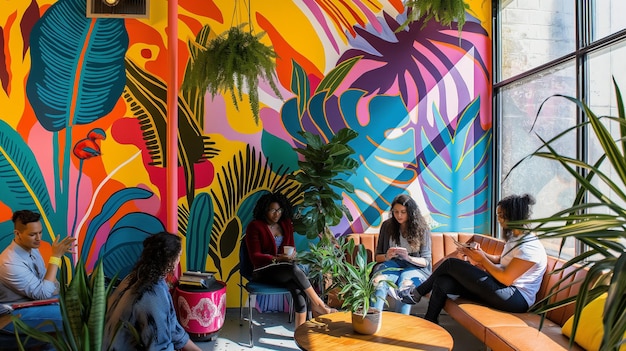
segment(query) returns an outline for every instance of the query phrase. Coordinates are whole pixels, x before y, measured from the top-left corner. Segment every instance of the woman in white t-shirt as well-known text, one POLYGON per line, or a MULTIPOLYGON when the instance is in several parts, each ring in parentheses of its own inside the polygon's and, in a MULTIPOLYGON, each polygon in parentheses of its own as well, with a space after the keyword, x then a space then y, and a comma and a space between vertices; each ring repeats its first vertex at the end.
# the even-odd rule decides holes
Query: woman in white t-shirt
POLYGON ((547 263, 547 257, 544 247, 532 233, 518 229, 509 229, 507 222, 529 219, 531 212, 530 207, 536 202, 532 196, 527 195, 510 195, 497 203, 497 218, 505 237, 506 243, 501 255, 491 255, 484 252, 479 245, 469 248, 459 248, 459 253, 469 259, 467 260, 451 257, 446 259, 434 270, 429 278, 417 287, 411 286, 390 293, 404 303, 415 304, 426 294, 431 293, 425 319, 437 323, 439 315, 449 295, 456 295, 483 303, 496 309, 515 313, 526 312, 535 301, 535 296, 540 287, 547 263))

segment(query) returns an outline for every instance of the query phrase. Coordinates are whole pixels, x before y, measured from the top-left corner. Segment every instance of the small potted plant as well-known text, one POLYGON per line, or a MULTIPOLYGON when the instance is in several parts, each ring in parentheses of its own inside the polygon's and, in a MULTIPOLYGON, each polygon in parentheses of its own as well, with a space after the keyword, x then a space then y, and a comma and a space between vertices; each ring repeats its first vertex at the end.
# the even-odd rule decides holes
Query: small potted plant
POLYGON ((367 262, 367 251, 363 245, 355 246, 354 240, 349 240, 342 247, 351 259, 351 263, 345 262, 336 262, 333 269, 333 285, 340 289, 338 295, 339 299, 342 300, 342 309, 346 309, 352 313, 352 324, 355 332, 368 335, 374 334, 379 331, 382 324, 382 311, 371 307, 377 298, 375 294, 377 284, 385 283, 396 289, 396 285, 390 281, 378 276, 390 269, 384 269, 374 273, 374 268, 377 262, 367 262))

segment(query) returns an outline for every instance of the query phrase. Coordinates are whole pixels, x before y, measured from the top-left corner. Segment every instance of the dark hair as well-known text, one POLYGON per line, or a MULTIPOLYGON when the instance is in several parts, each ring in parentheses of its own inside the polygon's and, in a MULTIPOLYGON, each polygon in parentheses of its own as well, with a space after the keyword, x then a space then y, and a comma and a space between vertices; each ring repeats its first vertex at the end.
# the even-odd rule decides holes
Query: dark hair
POLYGON ((14 224, 14 228, 17 229, 18 225, 27 225, 28 223, 37 222, 40 220, 41 216, 40 214, 29 210, 18 210, 20 211, 15 211, 12 216, 12 220, 14 224))
MULTIPOLYGON (((507 221, 520 221, 529 219, 532 212, 530 207, 536 203, 534 197, 528 194, 524 194, 522 195, 510 195, 500 200, 497 204, 501 211, 503 218, 507 221)), ((512 231, 507 228, 503 233, 506 240, 508 240, 512 235, 512 231)))
MULTIPOLYGON (((417 247, 418 243, 422 244, 424 241, 424 235, 428 232, 429 228, 428 225, 422 215, 416 202, 409 196, 405 194, 400 194, 394 198, 391 204, 391 211, 393 210, 393 205, 398 204, 403 206, 407 209, 408 219, 407 224, 408 226, 406 235, 407 235, 406 239, 412 247, 417 247)), ((390 218, 392 218, 392 237, 396 243, 400 243, 400 225, 390 211, 390 218)))
POLYGON ((286 219, 291 219, 293 210, 290 202, 284 194, 277 192, 274 193, 270 192, 263 195, 258 199, 253 211, 253 215, 254 219, 259 220, 265 220, 267 212, 271 203, 278 203, 281 209, 282 209, 282 213, 279 221, 286 219))
POLYGON ((150 236, 143 241, 143 250, 139 259, 130 274, 131 278, 131 284, 138 284, 137 291, 141 292, 150 287, 176 268, 174 265, 182 249, 181 238, 174 234, 166 232, 161 232, 150 236))

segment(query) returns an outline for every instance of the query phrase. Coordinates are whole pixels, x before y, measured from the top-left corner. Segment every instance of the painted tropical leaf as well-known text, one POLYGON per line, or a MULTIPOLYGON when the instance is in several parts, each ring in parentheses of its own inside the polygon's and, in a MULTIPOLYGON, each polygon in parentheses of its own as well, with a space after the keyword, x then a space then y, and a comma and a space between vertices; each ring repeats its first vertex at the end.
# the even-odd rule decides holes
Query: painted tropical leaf
POLYGON ((44 233, 50 238, 53 236, 54 212, 45 181, 33 152, 16 131, 4 121, 0 120, 0 192, 3 196, 3 201, 5 205, 14 210, 21 209, 29 209, 41 214, 44 233))
MULTIPOLYGON (((356 194, 343 194, 358 210, 362 217, 360 220, 368 225, 380 222, 380 213, 388 208, 394 197, 403 191, 418 176, 414 167, 407 167, 415 164, 415 134, 412 128, 408 128, 400 133, 391 134, 395 130, 406 128, 410 121, 407 109, 401 97, 380 95, 367 100, 367 109, 369 116, 366 122, 359 121, 358 108, 367 92, 355 89, 350 89, 343 92, 328 95, 329 89, 318 88, 319 92, 310 97, 305 104, 309 108, 302 113, 299 112, 297 99, 304 99, 308 97, 297 96, 286 101, 281 111, 281 117, 287 131, 294 140, 302 146, 306 143, 298 133, 303 130, 321 136, 323 140, 329 140, 340 128, 349 127, 360 134, 348 144, 358 153, 354 156, 362 164, 357 169, 355 174, 344 179, 355 185, 356 194), (342 116, 344 119, 332 118, 328 116, 342 116)), ((348 68, 359 60, 353 59, 349 66, 338 66, 324 78, 320 86, 325 87, 338 86, 349 72, 348 68)), ((334 233, 347 228, 333 228, 334 233)), ((298 69, 294 62, 294 70, 298 69)))
MULTIPOLYGON (((198 126, 204 126, 205 108, 205 102, 204 97, 207 91, 197 88, 196 86, 190 85, 189 87, 185 85, 185 87, 181 89, 181 97, 183 101, 187 101, 190 114, 196 121, 198 126)), ((192 41, 188 41, 188 48, 190 52, 190 56, 188 60, 183 78, 183 81, 187 80, 189 75, 191 74, 191 62, 193 62, 201 50, 197 45, 194 45, 192 41)), ((205 47, 207 46, 211 37, 211 31, 209 26, 205 24, 196 36, 195 42, 205 47)))
POLYGON ((296 96, 294 101, 297 108, 297 116, 301 118, 306 110, 307 105, 309 97, 311 93, 310 88, 310 83, 306 73, 302 67, 294 60, 292 60, 292 67, 291 90, 296 96))
POLYGON ((286 179, 286 171, 282 166, 273 171, 271 163, 253 148, 247 146, 245 152, 241 152, 217 172, 215 179, 219 190, 211 190, 211 195, 214 200, 215 213, 205 214, 214 218, 209 247, 209 254, 222 280, 227 281, 238 269, 238 264, 232 267, 222 267, 221 263, 229 261, 223 260, 233 254, 238 255, 239 241, 248 222, 244 223, 240 215, 252 217, 252 208, 248 208, 244 211, 240 208, 247 198, 260 191, 281 191, 293 204, 302 201, 302 195, 299 191, 298 183, 286 179))
POLYGON ((28 98, 41 125, 48 131, 58 131, 72 125, 88 124, 102 117, 112 110, 124 89, 125 81, 124 59, 129 41, 123 19, 92 19, 86 17, 86 2, 82 0, 59 0, 51 6, 33 28, 31 35, 31 69, 26 87, 28 98))
MULTIPOLYGON (((167 167, 166 161, 167 103, 167 88, 165 82, 136 65, 133 61, 126 59, 127 77, 127 86, 124 92, 124 98, 130 106, 134 116, 138 119, 143 131, 143 138, 151 158, 151 165, 167 167)), ((201 127, 198 123, 198 119, 191 110, 192 106, 198 112, 200 101, 187 102, 180 94, 178 100, 179 131, 178 140, 178 159, 184 171, 186 186, 186 194, 189 205, 193 202, 193 197, 195 193, 195 179, 194 164, 213 157, 220 151, 213 147, 214 143, 209 137, 203 134, 201 127)), ((204 99, 203 95, 195 95, 188 93, 198 99, 204 99)))
POLYGON ((211 234, 211 229, 213 225, 213 216, 207 215, 213 213, 213 205, 212 200, 208 193, 201 193, 196 195, 193 201, 190 212, 186 236, 187 270, 192 271, 205 271, 209 247, 209 242, 211 234))
POLYGON ((479 116, 480 98, 477 98, 465 108, 458 120, 457 125, 454 129, 446 123, 438 110, 434 107, 436 125, 440 131, 440 137, 438 141, 447 145, 444 150, 437 153, 431 141, 423 130, 421 134, 422 147, 426 156, 419 159, 420 178, 425 199, 434 220, 441 224, 440 230, 447 231, 488 232, 488 228, 483 228, 488 222, 489 195, 488 191, 490 162, 489 153, 491 142, 491 131, 483 131, 480 126, 479 116))
MULTIPOLYGON (((489 40, 487 32, 476 19, 469 18, 463 28, 463 36, 459 39, 457 32, 434 21, 429 21, 423 29, 424 19, 409 24, 409 30, 396 31, 401 24, 389 14, 384 13, 383 31, 377 31, 371 26, 355 28, 358 37, 349 40, 353 49, 349 49, 339 58, 338 63, 354 57, 362 57, 356 68, 362 72, 355 81, 350 84, 350 88, 363 90, 371 94, 384 94, 399 91, 410 111, 419 101, 426 101, 425 97, 447 74, 456 80, 462 73, 454 69, 456 64, 470 51, 474 62, 475 81, 489 81, 490 74, 487 66, 488 54, 479 43, 489 40)), ((437 103, 444 115, 450 114, 445 109, 446 104, 444 100, 452 95, 459 95, 460 100, 474 92, 466 90, 475 88, 474 86, 468 87, 463 84, 458 84, 452 88, 459 90, 455 93, 451 91, 440 94, 440 99, 437 103)), ((456 22, 451 27, 456 30, 456 22)))
POLYGON ((117 275, 124 278, 130 271, 139 258, 143 249, 143 242, 148 236, 165 231, 165 228, 159 219, 151 215, 139 212, 125 214, 113 227, 105 243, 101 248, 99 257, 102 258, 105 276, 110 277, 117 275))
POLYGON ((136 187, 129 188, 125 188, 114 193, 109 197, 103 205, 100 213, 93 217, 88 226, 83 242, 83 246, 80 251, 81 255, 81 260, 84 262, 88 262, 87 257, 90 251, 89 249, 92 244, 99 229, 112 218, 123 205, 128 202, 133 200, 150 198, 154 193, 148 190, 136 187))

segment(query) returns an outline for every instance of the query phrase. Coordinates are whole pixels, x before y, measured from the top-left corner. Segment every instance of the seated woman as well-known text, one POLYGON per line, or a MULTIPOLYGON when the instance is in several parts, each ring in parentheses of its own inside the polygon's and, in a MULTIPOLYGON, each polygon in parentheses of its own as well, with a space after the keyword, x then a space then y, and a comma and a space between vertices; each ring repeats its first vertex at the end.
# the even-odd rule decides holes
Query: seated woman
POLYGON ((289 246, 294 247, 294 237, 292 221, 292 207, 287 198, 279 193, 269 193, 262 196, 257 202, 253 211, 254 220, 248 225, 245 236, 245 240, 249 256, 254 268, 253 277, 255 281, 283 286, 290 290, 294 302, 295 316, 295 327, 305 323, 307 315, 307 297, 310 301, 312 310, 318 314, 325 314, 337 311, 326 306, 311 285, 306 275, 295 262, 295 248, 291 254, 286 254, 284 247, 289 246))
POLYGON ((138 350, 171 350, 198 351, 202 350, 189 338, 187 333, 178 322, 168 285, 165 279, 166 275, 172 272, 178 265, 182 249, 181 240, 177 235, 162 232, 148 237, 143 243, 143 253, 131 272, 123 280, 108 299, 104 334, 103 339, 103 350, 119 351, 138 350), (140 340, 135 339, 133 332, 138 334, 140 340))
POLYGON ((397 291, 397 298, 405 303, 415 304, 427 293, 431 293, 425 319, 437 323, 439 315, 445 304, 448 294, 457 295, 483 303, 491 307, 504 311, 516 313, 526 312, 533 303, 547 265, 547 256, 544 247, 534 235, 525 230, 507 228, 507 222, 530 219, 531 207, 536 201, 529 194, 521 195, 511 195, 499 201, 497 205, 497 217, 506 241, 502 255, 491 255, 484 252, 479 245, 458 249, 461 254, 467 257, 468 261, 456 258, 447 258, 436 268, 428 279, 418 286, 403 288, 397 291))
MULTIPOLYGON (((378 276, 377 279, 386 279, 400 286, 420 285, 431 274, 431 263, 432 259, 430 230, 415 201, 407 195, 401 194, 392 201, 390 218, 384 221, 381 227, 376 250, 376 261, 385 261, 376 267, 377 271, 386 268, 397 268, 378 276)), ((383 309, 389 287, 385 282, 378 284, 375 294, 377 298, 373 308, 383 309)), ((396 306, 396 312, 409 315, 412 305, 399 302, 396 306)))

